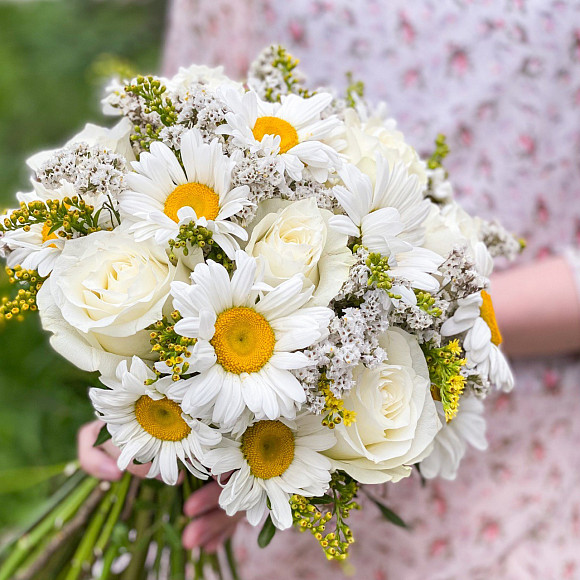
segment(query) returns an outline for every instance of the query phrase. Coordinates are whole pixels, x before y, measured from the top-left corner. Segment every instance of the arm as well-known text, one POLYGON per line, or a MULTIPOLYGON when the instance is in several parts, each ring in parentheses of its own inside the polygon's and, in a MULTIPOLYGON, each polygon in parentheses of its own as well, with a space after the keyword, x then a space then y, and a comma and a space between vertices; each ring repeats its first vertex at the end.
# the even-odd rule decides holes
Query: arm
POLYGON ((496 316, 504 339, 503 347, 508 355, 516 357, 580 353, 580 296, 573 270, 568 260, 560 256, 538 261, 493 275, 491 289, 496 316))

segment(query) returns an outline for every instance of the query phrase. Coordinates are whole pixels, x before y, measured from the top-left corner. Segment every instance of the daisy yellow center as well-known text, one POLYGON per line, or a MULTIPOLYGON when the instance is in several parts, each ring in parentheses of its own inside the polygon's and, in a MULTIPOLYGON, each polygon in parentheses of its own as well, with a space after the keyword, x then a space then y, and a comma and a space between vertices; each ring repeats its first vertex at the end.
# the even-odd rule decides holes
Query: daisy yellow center
POLYGON ((284 120, 276 117, 266 116, 257 119, 253 129, 253 135, 256 140, 261 142, 262 138, 266 135, 275 135, 280 136, 281 140, 280 145, 280 152, 285 153, 298 144, 299 140, 297 131, 291 124, 284 120))
POLYGON ((135 412, 136 420, 147 433, 158 439, 166 441, 179 441, 185 438, 191 433, 191 429, 182 417, 182 411, 179 405, 175 402, 166 398, 155 400, 146 395, 142 395, 137 401, 135 407, 135 412))
POLYGON ((290 428, 279 421, 260 421, 246 430, 242 437, 241 449, 253 475, 261 479, 267 479, 281 475, 288 469, 294 458, 294 435, 290 428))
MULTIPOLYGON (((42 236, 42 242, 44 243, 50 240, 58 239, 56 232, 49 233, 50 229, 49 225, 45 223, 43 226, 41 234, 42 236)), ((56 245, 54 244, 50 244, 49 247, 56 247, 56 245)))
POLYGON ((235 307, 222 312, 217 318, 215 325, 215 332, 211 342, 216 354, 217 361, 226 371, 237 374, 258 372, 268 361, 274 352, 275 340, 275 334, 267 320, 253 309, 246 307, 235 307))
POLYGON ((208 220, 215 220, 219 212, 219 195, 207 186, 196 182, 191 182, 176 187, 172 193, 170 193, 165 202, 164 209, 164 213, 175 222, 179 223, 178 211, 184 207, 189 207, 193 208, 198 218, 204 217, 208 220))
POLYGON ((503 340, 496 319, 492 301, 490 295, 485 290, 481 290, 481 296, 483 301, 480 310, 480 316, 486 323, 490 329, 491 333, 491 342, 497 346, 501 344, 503 340))

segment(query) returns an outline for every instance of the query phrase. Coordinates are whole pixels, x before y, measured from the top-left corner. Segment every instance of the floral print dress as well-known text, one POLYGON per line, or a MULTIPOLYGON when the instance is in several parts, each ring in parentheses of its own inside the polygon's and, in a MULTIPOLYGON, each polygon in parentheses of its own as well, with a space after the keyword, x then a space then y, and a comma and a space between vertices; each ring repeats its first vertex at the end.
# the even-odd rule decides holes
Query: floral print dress
MULTIPOLYGON (((427 155, 438 132, 447 134, 451 152, 446 162, 459 200, 467 210, 487 218, 500 217, 506 227, 526 238, 528 245, 522 263, 564 251, 580 283, 580 2, 556 0, 360 0, 226 1, 173 0, 165 61, 168 74, 189 62, 224 63, 230 74, 241 76, 249 62, 266 43, 281 42, 300 60, 313 85, 345 86, 346 71, 364 82, 368 99, 384 99, 410 142, 427 155)), ((540 579, 580 578, 580 358, 513 361, 517 379, 515 392, 487 398, 489 451, 469 451, 455 481, 431 480, 423 487, 416 476, 381 490, 384 500, 412 526, 411 532, 386 523, 371 503, 351 517, 357 541, 344 571, 352 577, 371 580, 540 579)), ((236 539, 244 579, 323 578, 340 574, 340 566, 328 563, 309 534, 278 534, 266 551, 255 547, 256 532, 244 530, 236 539)))

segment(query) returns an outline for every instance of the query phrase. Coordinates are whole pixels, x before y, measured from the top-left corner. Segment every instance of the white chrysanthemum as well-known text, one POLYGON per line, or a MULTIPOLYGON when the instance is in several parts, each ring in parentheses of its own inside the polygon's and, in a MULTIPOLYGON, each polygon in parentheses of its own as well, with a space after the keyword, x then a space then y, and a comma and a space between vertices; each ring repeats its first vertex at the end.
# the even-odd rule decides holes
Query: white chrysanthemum
POLYGON ((236 145, 249 149, 253 152, 262 151, 268 154, 277 154, 291 179, 301 180, 305 165, 314 179, 321 183, 327 180, 329 172, 339 167, 340 158, 337 152, 321 141, 330 136, 339 125, 339 121, 334 115, 322 120, 321 113, 332 101, 332 95, 325 93, 319 93, 307 99, 291 94, 282 97, 281 103, 272 103, 261 101, 255 92, 249 91, 242 96, 235 90, 224 90, 222 97, 231 111, 226 114, 226 123, 218 128, 218 132, 232 136, 236 145))
POLYGON ((200 462, 208 447, 213 447, 221 441, 221 434, 204 423, 183 413, 178 400, 168 396, 168 391, 173 382, 170 377, 162 378, 149 386, 144 385, 146 380, 155 378, 153 371, 137 357, 133 357, 130 370, 126 361, 121 361, 116 370, 116 376, 112 378, 101 377, 101 381, 108 389, 92 388, 89 393, 94 407, 112 435, 112 441, 121 451, 118 461, 119 468, 124 471, 134 459, 142 463, 152 462, 147 477, 161 476, 165 484, 176 485, 178 478, 178 459, 196 477, 207 479, 207 471, 200 462))
POLYGON ((483 416, 484 406, 482 402, 474 396, 467 395, 461 398, 457 415, 451 421, 446 422, 442 404, 437 401, 435 403, 443 426, 435 438, 433 450, 420 464, 421 473, 425 478, 430 479, 438 476, 448 480, 454 480, 460 463, 467 450, 467 444, 481 451, 487 449, 486 433, 486 423, 483 416))
POLYGON ((441 328, 441 335, 446 336, 454 336, 466 332, 463 344, 469 367, 476 368, 477 372, 486 377, 499 388, 505 391, 510 391, 514 385, 514 379, 508 363, 499 347, 502 341, 502 337, 497 324, 492 302, 488 293, 484 290, 479 293, 473 294, 465 298, 458 300, 458 307, 451 318, 445 321, 441 328))
POLYGON ((226 85, 233 88, 243 94, 244 89, 242 84, 234 81, 224 74, 224 66, 210 67, 203 65, 194 65, 187 67, 179 67, 178 73, 171 78, 166 80, 165 84, 168 90, 177 94, 181 94, 195 84, 200 84, 206 86, 210 91, 214 91, 220 86, 226 85))
MULTIPOLYGON (((290 371, 308 366, 310 360, 298 349, 304 349, 325 338, 332 311, 324 307, 304 307, 311 297, 313 288, 303 291, 303 276, 297 275, 273 289, 260 282, 255 284, 257 261, 239 250, 236 254, 236 270, 231 278, 224 267, 212 261, 197 266, 191 276, 193 285, 177 282, 172 284, 173 305, 184 317, 174 327, 179 335, 197 339, 189 361, 191 368, 200 374, 186 380, 175 383, 174 387, 183 398, 183 409, 194 416, 210 416, 213 422, 231 428, 247 406, 259 419, 295 418, 296 406, 306 401, 303 387, 290 371), (264 293, 258 301, 259 290, 264 293)), ((169 371, 164 363, 158 363, 157 369, 163 372, 169 371)))
MULTIPOLYGON (((19 265, 26 269, 37 270, 42 277, 49 275, 62 251, 65 241, 54 232, 50 233, 50 228, 45 224, 32 224, 27 232, 22 228, 5 232, 0 239, 0 247, 6 256, 7 266, 12 268, 19 265)), ((76 193, 71 183, 63 182, 61 187, 55 190, 48 190, 39 183, 33 182, 34 191, 27 193, 18 193, 17 197, 20 202, 28 203, 34 201, 61 200, 67 197, 74 197, 76 193)), ((98 200, 89 200, 90 203, 98 200)))
POLYGON ((376 156, 377 152, 391 163, 400 162, 404 163, 410 174, 416 175, 422 189, 427 185, 426 163, 421 160, 415 149, 405 141, 405 135, 396 129, 397 124, 395 120, 386 116, 386 105, 382 102, 377 109, 370 114, 360 103, 357 109, 347 108, 344 113, 343 133, 338 136, 345 141, 345 146, 340 147, 341 154, 347 158, 349 162, 355 165, 373 179, 376 175, 376 156))
POLYGON ((258 421, 235 439, 224 438, 218 447, 209 451, 204 458, 215 476, 235 470, 220 495, 220 505, 230 516, 240 511, 246 511, 248 521, 254 526, 258 525, 269 506, 273 522, 280 530, 292 526, 292 513, 289 501, 293 493, 307 497, 320 496, 328 490, 330 480, 331 462, 319 452, 329 449, 335 442, 333 433, 321 425, 320 417, 312 415, 302 415, 294 421, 258 421))
POLYGON ((439 282, 430 274, 436 271, 444 259, 430 250, 418 247, 422 244, 424 232, 423 223, 430 210, 430 201, 423 199, 422 188, 416 176, 409 174, 406 164, 396 163, 390 168, 387 160, 377 154, 376 161, 376 181, 374 185, 369 177, 351 164, 345 165, 339 174, 345 185, 334 186, 334 194, 347 215, 333 216, 330 221, 331 227, 350 236, 361 238, 362 244, 372 252, 377 252, 389 258, 389 275, 407 279, 417 288, 429 291, 436 291, 439 287, 439 282))
POLYGON ((150 151, 141 154, 140 161, 132 163, 135 171, 126 177, 131 191, 124 192, 120 197, 120 211, 124 219, 133 223, 131 229, 138 241, 153 237, 157 243, 164 245, 179 232, 179 225, 192 221, 212 231, 215 242, 232 258, 239 245, 234 237, 247 240, 247 232, 242 228, 228 219, 252 203, 248 199, 249 186, 231 187, 231 175, 236 162, 225 155, 219 142, 215 139, 209 144, 204 143, 199 130, 193 129, 182 134, 180 151, 183 168, 172 150, 160 142, 152 143, 150 151))

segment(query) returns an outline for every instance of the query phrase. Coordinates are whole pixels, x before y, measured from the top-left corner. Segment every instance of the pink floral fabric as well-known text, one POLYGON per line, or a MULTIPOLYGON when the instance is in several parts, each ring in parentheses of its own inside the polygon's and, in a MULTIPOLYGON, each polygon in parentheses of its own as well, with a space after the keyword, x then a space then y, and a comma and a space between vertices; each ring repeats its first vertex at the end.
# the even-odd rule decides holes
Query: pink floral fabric
MULTIPOLYGON (((507 227, 528 239, 528 249, 520 259, 526 262, 564 251, 578 274, 580 268, 580 2, 555 0, 475 0, 437 1, 374 0, 210 1, 174 0, 166 63, 167 73, 188 62, 226 63, 229 73, 241 75, 249 60, 268 42, 281 42, 299 59, 314 85, 343 85, 346 71, 365 82, 368 98, 386 100, 401 129, 418 149, 427 154, 437 133, 446 133, 452 151, 447 162, 459 198, 467 210, 487 218, 499 217, 507 227), (177 53, 173 48, 176 37, 182 42, 177 53), (231 21, 243 35, 232 34, 231 21)), ((422 487, 417 477, 380 489, 385 501, 414 527, 410 532, 385 523, 371 504, 351 518, 357 539, 347 569, 355 578, 380 580, 403 579, 580 579, 580 359, 572 358, 514 362, 518 385, 513 393, 487 399, 489 451, 485 453, 468 452, 455 482, 431 481, 422 487)), ((255 547, 256 531, 243 530, 236 541, 245 579, 325 578, 340 567, 326 562, 315 541, 306 535, 279 534, 264 552, 255 547)))

